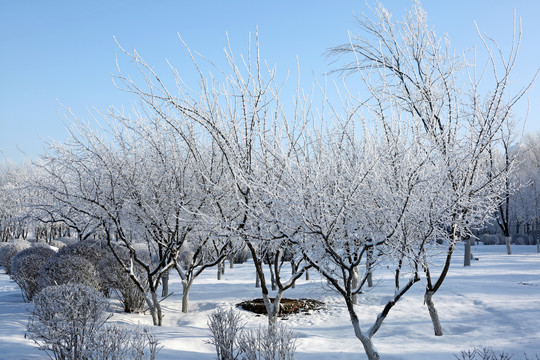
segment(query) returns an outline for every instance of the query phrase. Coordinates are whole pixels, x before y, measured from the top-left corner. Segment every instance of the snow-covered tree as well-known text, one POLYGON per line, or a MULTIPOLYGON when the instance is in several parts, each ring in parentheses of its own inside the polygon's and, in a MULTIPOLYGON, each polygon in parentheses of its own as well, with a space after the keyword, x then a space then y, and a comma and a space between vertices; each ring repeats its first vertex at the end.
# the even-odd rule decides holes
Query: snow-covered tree
POLYGON ((493 69, 489 92, 482 92, 487 76, 477 76, 475 65, 468 67, 468 62, 454 53, 447 38, 440 39, 428 25, 427 16, 419 2, 414 2, 411 11, 401 20, 394 21, 389 11, 381 5, 375 10, 373 17, 365 16, 358 19, 359 34, 350 35, 350 42, 332 49, 332 54, 353 57, 340 70, 356 80, 368 90, 369 98, 364 104, 380 114, 375 121, 391 116, 392 112, 419 125, 414 128, 421 136, 423 146, 432 153, 430 156, 445 184, 439 200, 433 205, 447 207, 446 218, 435 217, 439 224, 447 229, 445 239, 447 256, 441 272, 436 280, 428 262, 422 263, 427 283, 425 297, 438 336, 442 333, 433 304, 432 297, 442 284, 448 271, 454 248, 458 242, 469 235, 472 229, 482 226, 498 204, 509 168, 505 166, 494 172, 490 166, 490 151, 500 142, 502 129, 510 123, 511 109, 529 88, 530 84, 514 93, 510 92, 510 75, 516 63, 520 34, 515 33, 513 46, 509 55, 505 57, 482 36, 488 56, 488 66, 493 69))

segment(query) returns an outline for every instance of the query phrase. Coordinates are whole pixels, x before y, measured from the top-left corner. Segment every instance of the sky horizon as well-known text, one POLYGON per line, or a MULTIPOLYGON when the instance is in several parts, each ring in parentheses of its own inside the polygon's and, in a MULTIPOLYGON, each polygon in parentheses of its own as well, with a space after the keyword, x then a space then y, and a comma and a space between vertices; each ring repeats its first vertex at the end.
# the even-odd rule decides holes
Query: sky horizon
MULTIPOLYGON (((0 88, 0 158, 19 163, 36 158, 44 151, 42 140, 63 140, 67 135, 62 118, 69 108, 79 117, 90 120, 87 109, 107 110, 111 106, 129 106, 129 98, 113 86, 112 76, 116 71, 115 55, 118 51, 114 38, 126 49, 135 48, 156 69, 166 71, 166 58, 181 72, 193 70, 178 35, 193 49, 213 61, 220 62, 224 60, 223 50, 227 44, 227 33, 236 54, 246 53, 249 34, 258 30, 263 57, 271 64, 276 64, 280 73, 292 72, 290 81, 296 82, 297 58, 300 65, 301 87, 309 89, 315 78, 332 69, 332 60, 324 55, 328 48, 347 42, 347 30, 355 31, 354 16, 369 11, 366 3, 374 5, 374 1, 341 1, 337 4, 325 1, 295 2, 276 1, 269 4, 251 1, 208 1, 204 2, 154 1, 151 6, 141 1, 95 1, 91 2, 53 1, 14 1, 0 0, 0 88)), ((537 38, 540 33, 540 2, 535 0, 495 1, 482 0, 472 1, 458 0, 451 2, 425 1, 421 2, 428 15, 428 21, 439 35, 448 34, 455 50, 462 51, 479 45, 475 22, 481 30, 501 43, 503 51, 511 46, 514 9, 522 21, 523 31, 522 43, 514 78, 515 86, 525 86, 540 66, 540 49, 537 38)), ((537 83, 516 110, 516 118, 523 119, 529 113, 525 132, 540 132, 540 88, 537 83)), ((411 5, 411 1, 391 0, 382 2, 398 20, 411 5)))

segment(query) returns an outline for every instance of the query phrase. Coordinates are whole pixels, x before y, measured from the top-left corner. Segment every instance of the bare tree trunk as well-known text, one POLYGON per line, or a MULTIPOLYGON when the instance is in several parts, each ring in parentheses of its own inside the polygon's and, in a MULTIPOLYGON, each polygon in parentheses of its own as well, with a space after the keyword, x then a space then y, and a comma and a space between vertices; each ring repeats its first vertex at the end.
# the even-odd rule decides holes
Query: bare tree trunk
POLYGON ((168 271, 164 273, 164 274, 161 281, 162 281, 162 296, 163 298, 168 296, 169 294, 169 271, 168 271))
POLYGON ((471 256, 472 258, 471 249, 471 241, 469 236, 466 240, 465 238, 465 247, 464 262, 464 266, 471 266, 471 256))
POLYGON ((147 303, 153 321, 153 325, 156 326, 162 326, 162 312, 160 304, 158 298, 157 293, 153 292, 151 292, 150 296, 145 296, 146 303, 147 303))
POLYGON ((512 237, 510 236, 506 236, 508 237, 505 237, 507 252, 508 255, 512 255, 511 243, 512 237))
POLYGON ((442 328, 437 310, 436 309, 432 298, 434 294, 434 292, 426 290, 424 297, 424 301, 428 309, 432 322, 434 329, 434 334, 437 336, 442 336, 443 334, 442 328))
POLYGON ((366 270, 368 273, 367 279, 368 287, 373 287, 373 278, 372 274, 373 260, 373 251, 372 249, 368 249, 366 253, 366 270))
POLYGON ((271 279, 271 287, 272 291, 273 291, 277 290, 277 286, 276 281, 274 270, 272 264, 269 264, 270 273, 271 279))
POLYGON ((182 310, 180 310, 184 313, 188 313, 189 311, 189 293, 192 283, 186 281, 182 281, 183 292, 182 299, 182 310))
POLYGON ((222 268, 223 265, 222 262, 219 262, 217 266, 217 280, 222 280, 223 271, 222 268))
POLYGON ((310 280, 310 275, 309 270, 308 268, 305 272, 305 280, 308 281, 310 280))
MULTIPOLYGON (((297 265, 294 260, 293 258, 290 262, 291 266, 291 272, 293 276, 296 273, 297 269, 297 265)), ((296 279, 292 284, 291 288, 293 288, 293 290, 296 286, 296 279)))
POLYGON ((538 225, 537 223, 536 235, 536 239, 537 253, 540 253, 540 228, 539 230, 538 225))
POLYGON ((257 272, 256 273, 256 281, 255 286, 256 288, 260 288, 261 286, 260 282, 260 278, 257 272))
POLYGON ((365 352, 367 356, 368 360, 380 360, 380 357, 376 350, 370 337, 364 335, 360 328, 359 320, 355 314, 350 314, 351 321, 356 336, 362 344, 365 352))
MULTIPOLYGON (((359 270, 357 266, 353 268, 352 275, 351 287, 352 289, 356 289, 358 287, 359 283, 359 270)), ((352 303, 356 305, 358 304, 358 294, 356 293, 352 295, 352 303)))

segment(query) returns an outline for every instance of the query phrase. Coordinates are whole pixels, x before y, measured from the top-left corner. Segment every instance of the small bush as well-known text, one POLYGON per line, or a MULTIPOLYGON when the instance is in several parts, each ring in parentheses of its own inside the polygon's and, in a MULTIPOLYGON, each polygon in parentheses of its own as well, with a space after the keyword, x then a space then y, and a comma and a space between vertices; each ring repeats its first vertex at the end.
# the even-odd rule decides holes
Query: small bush
POLYGON ((85 352, 89 344, 92 344, 91 335, 104 324, 107 319, 108 304, 103 295, 91 287, 80 284, 65 284, 67 285, 51 286, 44 289, 34 297, 34 307, 27 326, 27 336, 38 344, 41 350, 46 351, 52 359, 85 359, 85 352))
POLYGON ((244 248, 238 251, 234 254, 233 262, 236 264, 242 264, 248 260, 252 257, 250 250, 246 247, 244 247, 244 248))
MULTIPOLYGON (((521 360, 517 358, 516 358, 514 354, 503 352, 497 352, 489 348, 474 348, 473 350, 469 350, 463 351, 458 355, 454 355, 457 360, 521 360)), ((533 359, 524 354, 522 360, 533 360, 533 359)), ((534 359, 540 360, 540 358, 537 354, 534 359)))
POLYGON ((0 264, 8 275, 11 273, 11 262, 13 257, 18 253, 23 250, 31 247, 31 243, 25 240, 18 240, 11 242, 4 246, 0 248, 0 264))
POLYGON ((125 326, 105 323, 98 331, 93 333, 88 344, 86 352, 88 359, 101 359, 105 360, 114 359, 120 360, 124 359, 137 360, 154 360, 160 349, 159 342, 153 333, 151 328, 144 326, 125 326))
POLYGON ((72 255, 61 255, 57 253, 43 264, 38 277, 37 282, 39 291, 49 286, 73 283, 83 284, 91 287, 97 290, 101 290, 101 282, 97 271, 94 265, 84 258, 72 255))
POLYGON ((49 247, 43 246, 35 246, 21 251, 15 255, 11 261, 11 277, 21 289, 22 294, 25 301, 31 301, 34 296, 38 291, 37 279, 43 264, 49 259, 57 253, 49 247))
POLYGON ((296 347, 296 336, 282 324, 271 326, 265 329, 260 328, 256 331, 245 331, 244 326, 241 322, 241 316, 231 309, 227 311, 223 309, 218 309, 209 315, 208 326, 211 333, 211 339, 207 342, 215 346, 218 360, 233 360, 237 359, 248 360, 293 360, 296 347))
POLYGON ((242 334, 239 341, 239 348, 244 360, 293 360, 296 349, 296 338, 293 332, 288 330, 284 324, 279 324, 274 327, 270 326, 264 330, 260 328, 256 331, 249 331, 242 334))
POLYGON ((232 309, 227 311, 221 308, 216 310, 209 315, 209 319, 207 323, 211 333, 211 338, 209 343, 215 346, 218 360, 234 360, 239 358, 240 354, 239 346, 238 342, 240 338, 240 333, 243 329, 244 325, 241 322, 241 316, 232 309))

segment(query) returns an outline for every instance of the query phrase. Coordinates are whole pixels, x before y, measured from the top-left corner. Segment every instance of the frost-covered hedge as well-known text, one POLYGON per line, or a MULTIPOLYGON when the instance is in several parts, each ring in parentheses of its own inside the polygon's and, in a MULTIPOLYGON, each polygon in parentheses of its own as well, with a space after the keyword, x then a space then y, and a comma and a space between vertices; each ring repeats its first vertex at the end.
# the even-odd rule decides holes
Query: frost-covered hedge
POLYGON ((99 275, 94 265, 89 261, 83 257, 71 255, 63 255, 59 252, 44 263, 37 280, 38 287, 38 291, 44 289, 49 286, 73 283, 83 284, 91 287, 97 290, 101 290, 101 283, 99 275))
MULTIPOLYGON (((34 297, 34 307, 27 326, 27 336, 38 344, 41 350, 45 351, 54 359, 85 359, 85 351, 89 343, 91 343, 90 337, 100 327, 104 324, 107 319, 108 303, 102 294, 88 286, 80 284, 64 284, 66 285, 51 286, 44 289, 34 297)), ((61 258, 69 258, 65 256, 61 258)))
POLYGON ((90 262, 95 266, 97 266, 103 257, 104 257, 109 253, 107 244, 103 241, 95 240, 87 240, 65 245, 58 252, 59 255, 71 255, 78 256, 84 258, 90 262))
POLYGON ((38 286, 37 279, 40 273, 42 265, 57 253, 54 250, 47 246, 34 246, 21 251, 14 256, 11 261, 11 277, 18 285, 21 289, 22 294, 25 301, 31 301, 34 296, 38 291, 38 286))
MULTIPOLYGON (((144 280, 146 279, 145 271, 139 264, 134 264, 134 274, 140 279, 142 283, 146 285, 143 292, 139 289, 117 260, 112 254, 109 254, 102 259, 98 265, 97 269, 101 279, 102 287, 111 291, 116 291, 117 294, 124 307, 124 311, 128 313, 137 312, 143 312, 145 305, 145 294, 148 290, 148 286, 144 280)), ((129 263, 129 256, 127 252, 119 251, 121 258, 127 263, 129 263)))
POLYGON ((4 269, 7 275, 11 273, 11 262, 13 257, 18 253, 23 250, 31 247, 31 243, 25 240, 17 240, 12 242, 11 242, 4 246, 0 247, 0 264, 4 269))
POLYGON ((80 284, 67 284, 56 286, 50 286, 35 296, 34 301, 35 305, 27 326, 27 336, 38 344, 41 350, 46 351, 51 359, 110 360, 115 359, 154 360, 159 349, 159 342, 148 327, 135 327, 107 324, 109 306, 108 302, 102 294, 91 287, 80 284))

